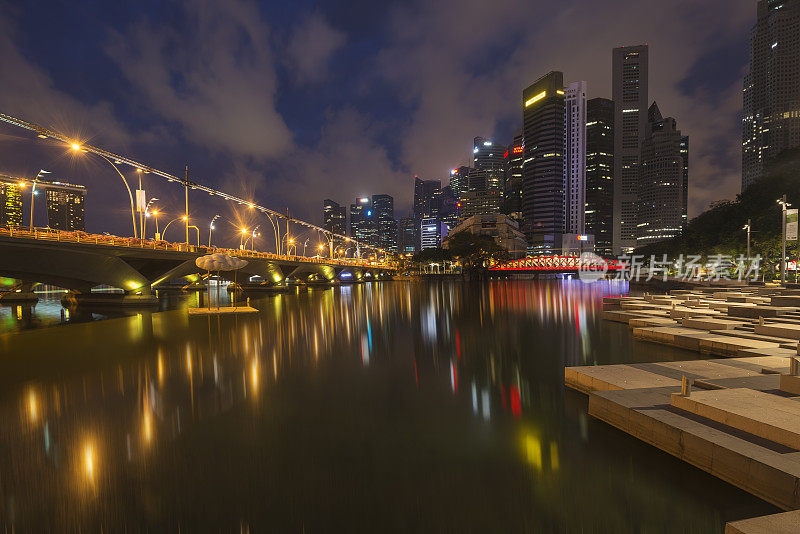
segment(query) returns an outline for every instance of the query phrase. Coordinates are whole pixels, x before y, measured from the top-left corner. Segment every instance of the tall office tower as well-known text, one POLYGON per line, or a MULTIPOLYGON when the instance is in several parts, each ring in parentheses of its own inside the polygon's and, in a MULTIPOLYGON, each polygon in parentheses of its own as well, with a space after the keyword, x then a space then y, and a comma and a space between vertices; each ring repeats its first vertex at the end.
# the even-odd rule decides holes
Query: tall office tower
POLYGON ((0 227, 7 228, 19 228, 22 224, 22 196, 19 184, 22 180, 13 177, 2 175, 0 178, 0 227))
POLYGON ((416 250, 420 250, 420 228, 422 219, 426 217, 438 217, 441 198, 441 182, 438 180, 421 180, 415 174, 415 182, 413 212, 412 214, 415 224, 415 240, 416 250))
POLYGON ((83 186, 59 182, 47 182, 46 187, 46 200, 48 224, 51 228, 69 231, 85 231, 85 210, 84 203, 86 188, 83 186))
POLYGON ((461 203, 460 221, 476 215, 499 213, 501 209, 502 199, 499 191, 492 189, 481 191, 470 191, 466 193, 464 198, 461 203))
POLYGON ((398 245, 398 253, 400 254, 415 253, 415 225, 413 217, 404 217, 399 219, 398 224, 398 235, 397 239, 398 245))
POLYGON ((614 104, 612 100, 604 98, 595 98, 587 101, 586 145, 586 196, 585 223, 586 233, 595 237, 595 253, 605 257, 612 256, 613 212, 614 131, 614 104))
POLYGON ((586 155, 586 130, 587 116, 586 101, 587 85, 585 81, 572 82, 564 89, 565 97, 564 147, 565 151, 564 164, 565 217, 565 227, 566 233, 585 234, 585 223, 586 155))
POLYGON ((456 197, 451 185, 448 185, 441 189, 440 198, 440 211, 439 215, 441 220, 450 228, 454 228, 458 224, 461 208, 461 201, 456 197))
POLYGON ((356 199, 355 203, 350 205, 350 236, 362 244, 373 246, 377 246, 377 231, 376 218, 368 197, 361 197, 356 199))
POLYGON ((522 220, 522 182, 523 156, 524 144, 522 130, 519 130, 514 136, 512 142, 504 154, 505 178, 505 188, 503 196, 502 212, 518 222, 522 220))
POLYGON ((340 205, 336 202, 325 198, 323 206, 323 212, 324 222, 323 227, 330 232, 341 235, 346 235, 347 227, 346 207, 340 205))
POLYGON ((561 239, 564 229, 564 132, 565 110, 563 83, 563 73, 554 71, 542 77, 522 92, 524 148, 522 196, 524 232, 531 248, 540 253, 554 253, 560 251, 561 239))
POLYGON ((615 254, 625 251, 631 251, 636 244, 637 190, 639 155, 647 124, 648 92, 648 45, 614 48, 612 54, 612 95, 615 106, 614 127, 614 145, 613 248, 615 254))
POLYGON ((386 194, 372 195, 372 209, 375 219, 377 233, 376 240, 378 247, 388 252, 397 253, 397 222, 394 218, 394 214, 393 197, 386 194))
POLYGON ((683 159, 683 212, 682 216, 683 220, 683 224, 682 229, 685 229, 688 224, 688 193, 689 185, 688 181, 689 171, 689 138, 688 135, 681 138, 681 155, 683 159))
POLYGON ((505 175, 504 170, 504 159, 503 157, 506 147, 497 143, 491 139, 480 137, 475 137, 473 145, 474 168, 479 171, 483 171, 485 178, 486 189, 502 192, 504 188, 505 175))
POLYGON ((783 150, 800 146, 800 0, 759 0, 757 4, 757 21, 751 31, 751 51, 749 72, 744 76, 743 95, 742 172, 742 191, 762 176, 765 163, 777 156, 783 150))
POLYGON ((461 166, 450 171, 450 180, 449 185, 452 191, 454 197, 458 200, 460 200, 462 195, 468 190, 468 178, 470 167, 465 166, 461 166))
POLYGON ((421 237, 420 250, 431 248, 442 247, 442 241, 448 234, 449 230, 448 226, 437 217, 425 217, 421 220, 420 227, 421 237))
POLYGON ((663 118, 655 101, 648 110, 648 126, 641 150, 639 198, 637 221, 637 247, 676 236, 681 233, 686 224, 685 213, 685 184, 687 167, 684 162, 684 150, 688 150, 688 139, 680 134, 674 118, 663 118))

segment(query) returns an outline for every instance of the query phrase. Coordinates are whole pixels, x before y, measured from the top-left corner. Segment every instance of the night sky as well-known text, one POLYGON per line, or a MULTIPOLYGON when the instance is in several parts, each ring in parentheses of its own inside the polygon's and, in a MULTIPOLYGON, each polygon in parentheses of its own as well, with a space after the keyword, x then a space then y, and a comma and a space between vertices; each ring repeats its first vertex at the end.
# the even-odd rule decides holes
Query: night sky
MULTIPOLYGON (((67 132, 77 138, 180 176, 187 163, 194 179, 320 224, 324 197, 348 204, 357 196, 385 193, 395 196, 396 216, 409 214, 414 176, 447 180, 449 168, 469 163, 473 137, 481 134, 507 144, 521 123, 521 90, 549 70, 563 70, 565 81, 587 80, 590 97, 611 97, 611 48, 647 42, 650 46, 650 98, 690 136, 690 218, 706 208, 711 201, 735 196, 740 187, 741 81, 747 66, 749 30, 755 20, 755 0, 577 1, 456 0, 397 2, 350 0, 273 2, 196 0, 189 2, 150 1, 130 2, 0 2, 0 111, 67 132)), ((59 179, 87 185, 87 230, 130 233, 127 191, 108 164, 91 155, 74 156, 61 146, 4 125, 0 129, 0 173, 31 177, 44 167, 59 179)), ((208 220, 217 212, 232 221, 255 224, 233 208, 197 193, 191 197, 193 219, 208 220)), ((144 188, 159 198, 164 217, 182 214, 182 191, 146 175, 144 188)))

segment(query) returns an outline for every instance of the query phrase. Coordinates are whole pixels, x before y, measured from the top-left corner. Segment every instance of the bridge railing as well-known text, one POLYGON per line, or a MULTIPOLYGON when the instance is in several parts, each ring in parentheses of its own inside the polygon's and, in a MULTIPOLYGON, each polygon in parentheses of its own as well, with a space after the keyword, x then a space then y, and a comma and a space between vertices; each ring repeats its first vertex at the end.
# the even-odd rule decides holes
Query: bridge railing
POLYGON ((250 250, 200 246, 183 243, 175 243, 130 237, 123 237, 104 234, 92 234, 81 231, 66 231, 57 229, 33 227, 34 230, 9 227, 0 227, 0 236, 5 236, 50 241, 100 245, 151 250, 202 253, 218 252, 233 256, 324 264, 366 268, 371 267, 385 268, 393 266, 388 262, 381 262, 353 259, 339 259, 307 257, 294 255, 280 255, 250 250))

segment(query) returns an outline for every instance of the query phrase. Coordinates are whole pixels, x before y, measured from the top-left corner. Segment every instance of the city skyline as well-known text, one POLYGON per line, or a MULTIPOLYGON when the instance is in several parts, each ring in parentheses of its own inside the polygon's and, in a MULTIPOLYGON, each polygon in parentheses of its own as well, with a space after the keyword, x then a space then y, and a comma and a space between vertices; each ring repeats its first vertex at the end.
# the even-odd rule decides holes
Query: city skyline
MULTIPOLYGON (((451 167, 469 164, 468 145, 478 135, 508 144, 519 125, 515 103, 518 91, 550 68, 562 69, 567 80, 588 80, 588 98, 611 95, 608 50, 623 43, 649 42, 654 69, 651 97, 681 121, 681 129, 693 136, 690 218, 711 201, 734 195, 741 177, 737 162, 724 157, 724 176, 708 171, 721 150, 738 156, 739 146, 709 142, 709 125, 715 125, 713 134, 740 140, 741 72, 747 61, 747 34, 755 19, 755 6, 747 2, 725 5, 732 15, 713 35, 693 31, 698 22, 710 18, 723 3, 710 3, 677 20, 668 34, 635 13, 641 24, 611 38, 596 32, 587 36, 586 56, 569 57, 527 34, 515 24, 504 37, 496 29, 476 35, 469 44, 457 39, 443 53, 451 66, 467 84, 456 84, 447 101, 409 100, 403 94, 407 89, 388 67, 389 63, 406 70, 408 61, 395 53, 412 31, 386 22, 386 39, 363 29, 364 19, 379 20, 376 9, 359 12, 358 20, 348 21, 325 4, 290 14, 244 2, 229 6, 198 5, 182 27, 169 32, 157 22, 181 15, 183 8, 129 12, 118 6, 100 21, 110 30, 94 34, 78 44, 82 54, 98 59, 99 66, 77 65, 68 57, 59 65, 27 37, 26 27, 37 17, 37 8, 21 13, 0 10, 5 33, 1 45, 15 76, 0 98, 0 108, 46 124, 66 127, 103 146, 133 155, 174 172, 188 163, 199 181, 227 188, 243 188, 277 209, 291 208, 294 214, 320 222, 319 200, 346 188, 341 198, 353 198, 365 191, 383 191, 395 198, 397 216, 410 213, 409 184, 414 173, 426 179, 446 179, 451 167), (158 75, 145 82, 124 83, 136 68, 164 72, 165 58, 144 46, 141 21, 150 21, 158 43, 181 37, 181 30, 203 30, 220 51, 202 46, 197 53, 209 56, 234 89, 246 74, 254 75, 270 101, 246 112, 264 120, 264 125, 284 124, 260 140, 249 119, 231 131, 230 123, 213 116, 229 96, 204 93, 204 84, 185 94, 158 75), (230 43, 208 23, 215 16, 223 26, 248 32, 285 23, 286 31, 270 43, 257 39, 267 51, 244 68, 229 63, 230 43), (290 53, 292 40, 305 30, 327 41, 311 66, 290 53), (479 57, 464 52, 484 44, 506 47, 512 60, 499 59, 488 69, 479 57), (215 119, 215 127, 202 133, 186 112, 207 97, 207 110, 197 120, 215 119), (78 76, 90 77, 92 68, 108 67, 112 75, 92 87, 77 88, 78 76), (339 79, 341 70, 354 80, 316 101, 323 83, 339 79), (357 38, 377 39, 374 54, 356 57, 352 49, 357 38), (365 60, 385 65, 377 80, 359 74, 365 60), (714 118, 701 122, 704 111, 712 108, 700 88, 715 87, 714 118), (296 187, 321 189, 319 197, 291 199, 291 193, 296 187), (420 122, 430 110, 430 132, 419 136, 420 122), (698 68, 716 54, 714 76, 698 68), (182 105, 173 110, 151 100, 159 96, 182 105), (533 50, 538 61, 520 61, 520 54, 533 50), (48 99, 50 105, 33 109, 32 102, 48 99), (128 103, 148 113, 126 113, 128 103), (718 114, 720 97, 731 111, 718 114), (479 107, 471 103, 480 96, 490 104, 479 107), (120 63, 139 52, 144 56, 127 64, 120 63), (453 134, 443 139, 439 132, 444 128, 453 134), (125 49, 120 49, 119 37, 125 37, 125 49), (713 176, 715 187, 705 190, 713 176), (716 46, 697 46, 705 40, 716 46), (358 113, 347 103, 358 103, 358 113)), ((48 165, 71 182, 84 183, 92 192, 109 177, 100 165, 70 167, 61 154, 28 153, 18 159, 19 143, 7 137, 2 155, 9 167, 2 170, 17 176, 48 165)), ((87 198, 87 225, 97 227, 100 220, 124 230, 121 187, 107 190, 87 198)), ((412 21, 426 20, 418 30, 446 35, 455 31, 444 24, 442 8, 395 4, 392 11, 412 21)), ((491 14, 474 7, 462 10, 460 16, 473 19, 530 9, 512 1, 491 14)), ((569 7, 578 22, 598 17, 598 8, 584 4, 569 7)), ((433 90, 440 81, 441 73, 420 73, 420 84, 433 90)), ((174 73, 179 76, 197 76, 196 65, 191 62, 174 73)), ((427 53, 435 43, 423 38, 411 55, 427 53)), ((82 15, 80 6, 72 13, 55 13, 69 22, 82 15)), ((541 14, 545 21, 565 10, 546 8, 541 14)), ((68 32, 52 31, 53 41, 66 40, 68 32)), ((549 36, 566 35, 564 26, 549 29, 549 36)), ((231 106, 231 118, 244 116, 236 106, 231 106)))

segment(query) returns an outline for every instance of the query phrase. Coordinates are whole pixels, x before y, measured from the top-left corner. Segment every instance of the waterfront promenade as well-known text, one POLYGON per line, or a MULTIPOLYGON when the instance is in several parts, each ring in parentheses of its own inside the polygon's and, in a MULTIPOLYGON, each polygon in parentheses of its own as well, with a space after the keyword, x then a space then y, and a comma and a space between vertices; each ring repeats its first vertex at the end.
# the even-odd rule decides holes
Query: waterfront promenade
POLYGON ((604 320, 628 324, 633 339, 698 352, 697 360, 565 368, 565 385, 589 395, 589 414, 790 512, 727 524, 726 532, 800 532, 800 381, 797 362, 800 336, 800 290, 768 287, 725 289, 703 287, 689 290, 676 290, 667 295, 605 297, 602 315, 604 320))

